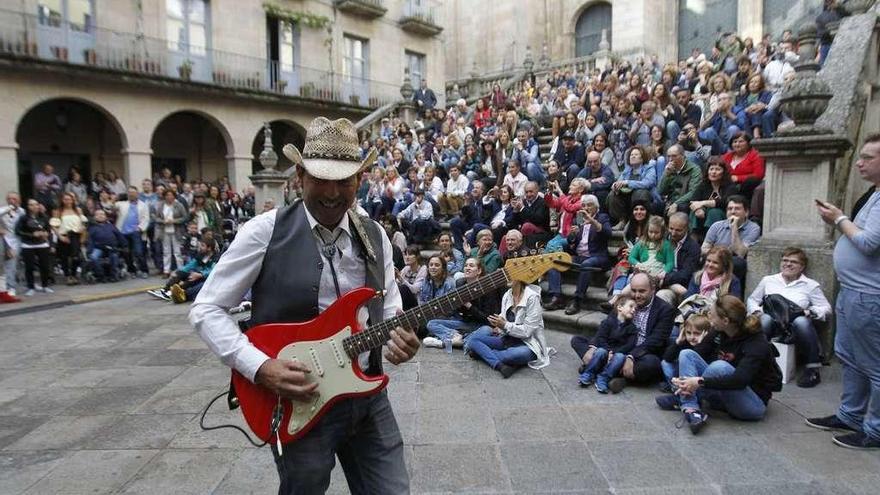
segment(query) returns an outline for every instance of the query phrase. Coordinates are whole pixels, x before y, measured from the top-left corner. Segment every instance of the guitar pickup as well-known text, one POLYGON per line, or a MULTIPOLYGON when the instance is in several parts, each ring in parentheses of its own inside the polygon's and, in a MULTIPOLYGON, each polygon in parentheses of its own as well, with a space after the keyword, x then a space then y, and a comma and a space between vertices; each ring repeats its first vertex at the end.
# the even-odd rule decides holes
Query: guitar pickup
POLYGON ((318 376, 324 376, 324 371, 315 348, 309 348, 309 354, 312 360, 314 370, 316 371, 318 376))
MULTIPOLYGON (((337 343, 336 339, 331 339, 329 342, 334 355, 335 360, 340 368, 344 368, 346 364, 343 354, 337 343)), ((345 327, 347 328, 343 330, 350 330, 350 327, 345 327)))

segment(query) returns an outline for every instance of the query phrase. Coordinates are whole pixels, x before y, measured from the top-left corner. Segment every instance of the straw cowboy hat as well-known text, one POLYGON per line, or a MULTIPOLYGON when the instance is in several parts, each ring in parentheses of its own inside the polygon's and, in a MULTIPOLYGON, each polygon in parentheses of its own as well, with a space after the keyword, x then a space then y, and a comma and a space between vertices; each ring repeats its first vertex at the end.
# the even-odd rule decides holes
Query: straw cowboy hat
POLYGON ((371 166, 377 160, 377 151, 372 147, 366 157, 362 159, 356 127, 349 120, 344 118, 332 121, 324 117, 318 117, 309 124, 302 153, 293 144, 286 144, 283 148, 284 155, 296 165, 304 167, 307 172, 314 177, 326 180, 342 180, 356 174, 362 170, 371 166))

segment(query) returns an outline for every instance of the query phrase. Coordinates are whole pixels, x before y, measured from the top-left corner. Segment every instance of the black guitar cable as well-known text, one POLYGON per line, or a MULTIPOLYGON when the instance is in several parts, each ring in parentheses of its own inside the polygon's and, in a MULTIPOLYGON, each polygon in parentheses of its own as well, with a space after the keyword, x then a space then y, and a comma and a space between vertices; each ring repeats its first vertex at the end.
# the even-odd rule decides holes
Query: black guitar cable
POLYGON ((203 431, 208 431, 228 428, 237 430, 243 434, 252 445, 259 448, 267 445, 267 442, 258 443, 254 441, 250 434, 240 427, 236 425, 226 424, 210 426, 206 426, 204 422, 207 413, 214 403, 222 397, 226 396, 230 393, 228 391, 220 394, 213 398, 202 411, 199 424, 203 431))

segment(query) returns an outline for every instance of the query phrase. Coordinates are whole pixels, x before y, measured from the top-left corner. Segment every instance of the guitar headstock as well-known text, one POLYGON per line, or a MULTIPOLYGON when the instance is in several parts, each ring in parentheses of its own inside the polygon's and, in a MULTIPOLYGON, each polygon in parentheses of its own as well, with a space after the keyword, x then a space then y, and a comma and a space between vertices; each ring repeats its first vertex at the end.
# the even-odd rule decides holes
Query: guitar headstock
POLYGON ((504 267, 508 275, 511 280, 517 280, 526 283, 532 283, 550 269, 555 269, 559 271, 567 271, 571 265, 571 256, 565 252, 553 252, 551 253, 519 257, 510 259, 506 262, 504 267))

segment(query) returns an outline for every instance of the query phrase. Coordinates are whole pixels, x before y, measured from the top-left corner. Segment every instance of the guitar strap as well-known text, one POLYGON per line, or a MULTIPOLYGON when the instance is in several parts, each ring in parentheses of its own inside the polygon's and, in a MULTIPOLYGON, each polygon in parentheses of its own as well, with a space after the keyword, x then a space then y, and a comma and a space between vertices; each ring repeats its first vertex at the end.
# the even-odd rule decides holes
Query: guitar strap
MULTIPOLYGON (((348 211, 350 224, 356 234, 354 237, 361 247, 361 251, 364 255, 367 275, 367 286, 371 280, 375 286, 371 287, 377 291, 383 291, 385 281, 384 266, 381 267, 375 250, 382 248, 380 243, 376 246, 367 232, 367 228, 364 224, 364 220, 353 208, 348 211)), ((381 349, 373 349, 369 355, 369 365, 365 373, 371 376, 375 376, 382 373, 381 349)), ((382 319, 383 313, 381 305, 381 300, 373 299, 369 300, 368 307, 371 323, 375 324, 382 319)), ((374 225, 370 225, 374 229, 378 228, 374 225)))

